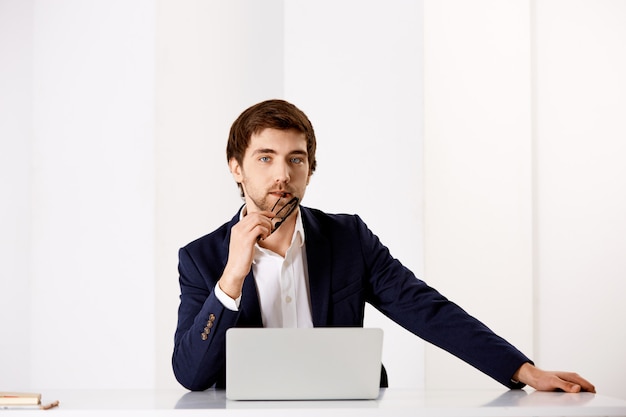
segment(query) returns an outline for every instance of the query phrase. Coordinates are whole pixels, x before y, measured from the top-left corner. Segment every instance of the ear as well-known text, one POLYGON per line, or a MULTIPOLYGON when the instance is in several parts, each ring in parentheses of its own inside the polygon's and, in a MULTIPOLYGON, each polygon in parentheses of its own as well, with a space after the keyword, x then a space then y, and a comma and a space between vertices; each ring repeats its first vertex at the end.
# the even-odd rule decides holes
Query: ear
POLYGON ((242 169, 240 165, 235 158, 231 158, 229 161, 229 168, 234 179, 237 183, 241 183, 243 179, 242 169))

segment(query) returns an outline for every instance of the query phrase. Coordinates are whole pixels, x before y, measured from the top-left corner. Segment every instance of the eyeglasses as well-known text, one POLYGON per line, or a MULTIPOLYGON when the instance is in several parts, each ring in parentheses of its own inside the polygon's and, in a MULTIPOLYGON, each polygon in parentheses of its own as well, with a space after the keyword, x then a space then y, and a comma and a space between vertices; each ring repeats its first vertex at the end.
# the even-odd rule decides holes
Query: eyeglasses
MULTIPOLYGON (((298 197, 294 197, 285 204, 285 205, 278 210, 275 214, 274 220, 277 219, 279 220, 274 224, 273 229, 270 233, 274 233, 284 222, 295 210, 298 207, 299 199, 298 197), (284 212, 281 217, 281 213, 284 212)), ((272 208, 271 211, 274 212, 274 210, 280 201, 283 197, 281 195, 272 208)))

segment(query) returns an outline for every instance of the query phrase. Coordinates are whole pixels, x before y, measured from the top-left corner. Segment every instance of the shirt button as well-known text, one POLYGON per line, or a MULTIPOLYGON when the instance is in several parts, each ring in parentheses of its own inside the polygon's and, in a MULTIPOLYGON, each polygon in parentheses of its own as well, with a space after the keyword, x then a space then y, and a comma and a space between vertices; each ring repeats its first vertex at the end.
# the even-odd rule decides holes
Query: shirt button
POLYGON ((286 296, 285 301, 286 303, 290 303, 292 302, 292 298, 290 296, 286 296))

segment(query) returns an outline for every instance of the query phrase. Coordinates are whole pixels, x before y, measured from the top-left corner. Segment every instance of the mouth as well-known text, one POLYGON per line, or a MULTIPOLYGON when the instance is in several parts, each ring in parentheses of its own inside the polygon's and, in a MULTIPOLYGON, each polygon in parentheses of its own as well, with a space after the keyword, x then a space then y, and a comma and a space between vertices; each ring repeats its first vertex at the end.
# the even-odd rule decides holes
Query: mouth
POLYGON ((284 191, 273 191, 269 193, 269 194, 276 197, 280 199, 283 198, 288 198, 292 197, 292 194, 288 192, 284 191))

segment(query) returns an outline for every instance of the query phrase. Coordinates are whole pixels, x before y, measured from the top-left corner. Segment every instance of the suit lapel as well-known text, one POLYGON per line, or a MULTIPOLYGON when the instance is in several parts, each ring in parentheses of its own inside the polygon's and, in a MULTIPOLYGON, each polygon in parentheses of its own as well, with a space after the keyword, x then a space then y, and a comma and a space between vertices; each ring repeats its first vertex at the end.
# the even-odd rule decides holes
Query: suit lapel
POLYGON ((331 278, 331 245, 327 238, 324 236, 321 225, 314 216, 310 209, 305 208, 301 206, 300 209, 302 216, 306 242, 306 251, 308 270, 313 326, 318 327, 327 325, 328 321, 329 298, 331 278))

